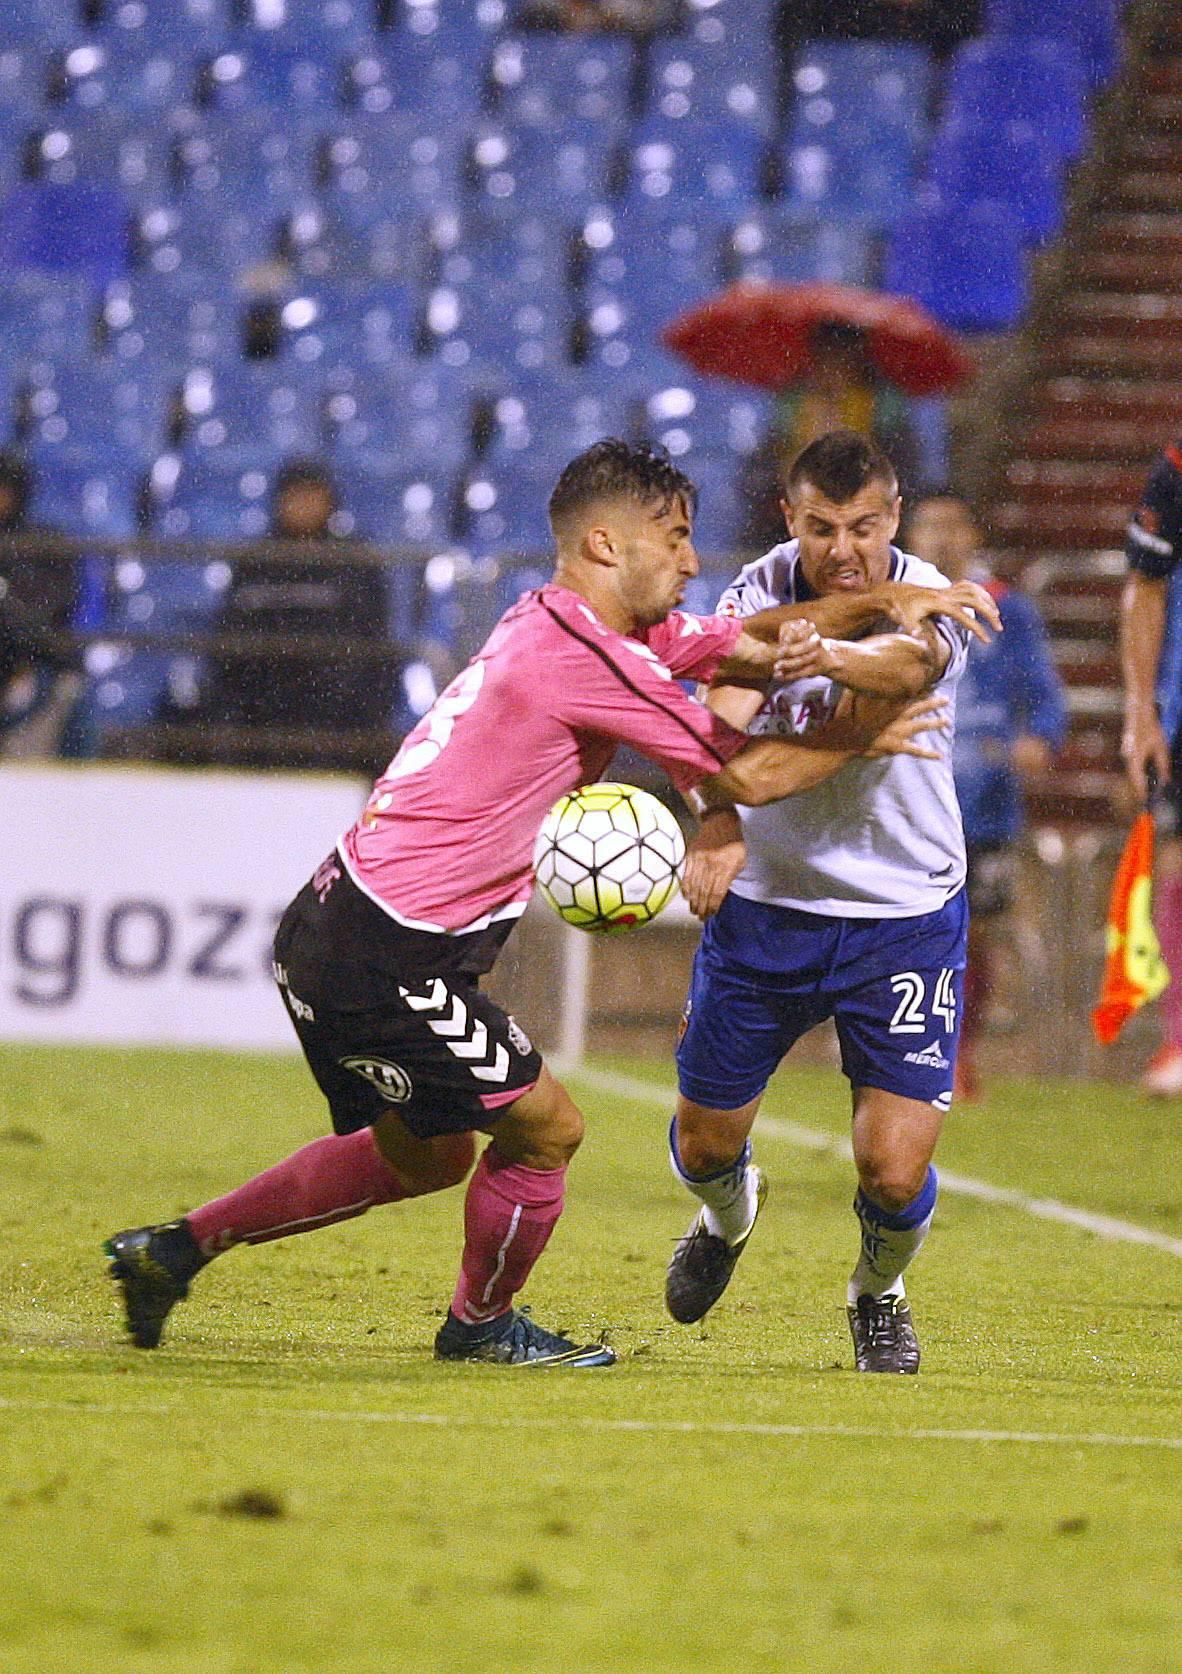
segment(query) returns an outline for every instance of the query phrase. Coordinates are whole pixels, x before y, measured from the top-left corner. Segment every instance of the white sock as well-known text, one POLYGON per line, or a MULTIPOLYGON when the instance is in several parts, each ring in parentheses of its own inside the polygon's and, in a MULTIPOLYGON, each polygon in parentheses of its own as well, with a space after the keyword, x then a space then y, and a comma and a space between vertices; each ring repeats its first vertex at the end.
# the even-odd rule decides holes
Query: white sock
POLYGON ((670 1161, 675 1176, 704 1206, 704 1221, 707 1231, 731 1244, 738 1242, 750 1229, 757 1210, 757 1171, 751 1166, 752 1148, 749 1140, 734 1162, 706 1176, 698 1177, 689 1174, 684 1168, 677 1147, 675 1119, 670 1129, 670 1161))
POLYGON ((859 1295, 869 1294, 879 1298, 885 1295, 901 1296, 905 1295, 902 1274, 923 1244, 934 1213, 938 1187, 936 1171, 930 1166, 924 1186, 912 1203, 894 1213, 884 1210, 859 1189, 853 1207, 861 1225, 861 1247, 858 1261, 849 1282, 848 1299, 852 1306, 859 1295))

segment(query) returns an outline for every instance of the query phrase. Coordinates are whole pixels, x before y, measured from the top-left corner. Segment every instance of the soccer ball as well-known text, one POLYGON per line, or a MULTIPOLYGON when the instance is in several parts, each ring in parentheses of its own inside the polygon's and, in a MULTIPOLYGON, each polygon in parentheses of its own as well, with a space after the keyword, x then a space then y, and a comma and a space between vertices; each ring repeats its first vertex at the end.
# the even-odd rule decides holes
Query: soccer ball
POLYGON ((535 843, 534 864, 537 882, 545 899, 566 923, 587 931, 611 931, 645 924, 662 911, 676 891, 685 852, 684 838, 675 817, 654 795, 628 784, 601 782, 562 797, 548 813, 535 843))

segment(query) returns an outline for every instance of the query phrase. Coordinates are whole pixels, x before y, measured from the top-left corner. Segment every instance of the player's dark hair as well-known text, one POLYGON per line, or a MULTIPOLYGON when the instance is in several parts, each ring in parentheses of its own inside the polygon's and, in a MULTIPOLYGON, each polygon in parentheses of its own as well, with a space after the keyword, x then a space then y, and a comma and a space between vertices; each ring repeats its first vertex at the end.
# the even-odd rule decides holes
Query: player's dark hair
POLYGON ((644 444, 633 445, 615 437, 598 441, 568 463, 562 471, 550 497, 548 507, 551 524, 556 531, 575 514, 598 500, 625 498, 666 511, 681 500, 692 517, 697 505, 697 490, 691 479, 675 465, 665 449, 644 444))
POLYGON ((880 482, 893 496, 898 490, 897 474, 888 456, 868 437, 850 429, 838 429, 821 437, 803 449, 790 464, 784 480, 785 495, 790 502, 795 499, 803 483, 807 482, 835 505, 844 505, 871 482, 880 482))

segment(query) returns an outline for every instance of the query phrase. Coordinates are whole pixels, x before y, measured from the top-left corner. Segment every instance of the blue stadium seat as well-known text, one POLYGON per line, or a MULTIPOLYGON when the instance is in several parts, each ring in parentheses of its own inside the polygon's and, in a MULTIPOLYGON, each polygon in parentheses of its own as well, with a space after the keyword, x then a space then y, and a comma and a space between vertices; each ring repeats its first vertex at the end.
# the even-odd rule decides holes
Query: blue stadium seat
POLYGON ((986 201, 967 206, 948 205, 931 193, 926 200, 907 212, 895 228, 889 245, 883 282, 886 289, 915 298, 945 324, 962 331, 1007 331, 1019 323, 1026 309, 1029 290, 1023 228, 1015 210, 1007 204, 986 201))
POLYGON ((276 113, 332 113, 340 104, 337 67, 324 52, 311 45, 289 44, 261 30, 252 32, 251 37, 210 55, 198 68, 195 87, 198 105, 215 112, 251 112, 266 108, 276 113))
POLYGON ((653 113, 674 121, 683 119, 737 121, 751 125, 766 136, 772 132, 776 122, 778 99, 774 54, 754 55, 749 62, 732 63, 710 43, 700 41, 691 36, 654 42, 648 64, 648 107, 653 113))
POLYGON ((410 286, 394 280, 383 284, 338 282, 325 279, 301 287, 283 302, 280 311, 283 355, 308 366, 352 359, 371 366, 404 362, 412 347, 417 298, 410 286))
POLYGON ((0 24, 0 42, 5 47, 37 43, 52 46, 60 46, 78 33, 78 24, 69 7, 62 5, 56 0, 22 0, 5 6, 0 24))
POLYGON ((481 365, 485 363, 528 369, 562 366, 567 360, 572 323, 560 301, 541 285, 506 282, 481 283, 477 278, 463 286, 434 286, 426 295, 420 334, 427 353, 437 353, 452 364, 481 365))
POLYGON ((545 507, 550 484, 533 472, 477 468, 463 483, 460 494, 460 524, 457 532, 465 549, 478 556, 512 552, 527 553, 548 551, 552 538, 545 507))
POLYGON ((165 446, 168 438, 169 394, 167 376, 157 368, 129 370, 116 363, 91 359, 38 363, 24 402, 30 447, 60 452, 93 446, 112 447, 145 459, 165 446))
POLYGON ((825 281, 859 285, 873 285, 876 275, 878 241, 861 221, 830 218, 802 218, 786 213, 772 204, 747 211, 731 228, 724 257, 727 279, 793 283, 825 281))
POLYGON ((203 274, 227 291, 251 268, 270 259, 282 235, 284 215, 280 207, 252 202, 248 195, 237 201, 214 192, 151 197, 130 218, 134 269, 146 275, 158 275, 163 279, 203 274))
POLYGON ((944 120, 985 131, 997 131, 1013 120, 1035 124, 1051 138, 1060 157, 1071 161, 1080 155, 1085 141, 1085 105, 1086 85, 1083 61, 1077 46, 1063 41, 1003 37, 966 42, 954 55, 947 84, 944 120))
POLYGON ((104 453, 91 453, 74 449, 45 449, 32 446, 29 454, 32 482, 30 521, 73 535, 110 539, 130 538, 136 533, 138 497, 143 478, 143 464, 104 453))
POLYGON ((342 87, 345 103, 368 115, 379 117, 417 113, 437 118, 442 111, 462 130, 479 106, 485 46, 478 41, 474 47, 454 32, 442 42, 437 35, 421 35, 407 29, 395 29, 349 58, 344 67, 342 87))
POLYGON ((738 467, 733 456, 691 452, 677 461, 697 485, 699 497, 693 528, 694 543, 698 552, 706 558, 730 558, 740 552, 746 511, 740 487, 738 467))
POLYGON ((192 99, 197 60, 194 50, 169 50, 135 33, 123 31, 89 38, 64 48, 49 59, 47 78, 54 107, 88 112, 116 108, 145 120, 152 115, 163 117, 192 99))
POLYGON ((871 41, 819 41, 800 49, 792 64, 792 82, 795 95, 794 126, 807 128, 827 126, 903 130, 917 148, 923 144, 929 131, 933 72, 932 58, 925 48, 908 44, 871 41))
POLYGON ((235 38, 247 42, 260 39, 274 41, 288 51, 314 52, 331 61, 345 50, 367 44, 372 37, 375 23, 375 8, 371 0, 246 0, 235 9, 240 23, 235 38))
POLYGON ((94 281, 105 281, 126 272, 131 260, 127 205, 121 194, 111 187, 86 181, 64 184, 28 180, 10 189, 0 210, 0 268, 34 268, 47 272, 84 274, 94 281))
POLYGON ((169 153, 165 129, 155 121, 144 122, 135 114, 112 107, 102 107, 96 112, 54 112, 51 122, 40 119, 22 139, 23 162, 30 177, 63 185, 86 180, 107 187, 116 187, 132 202, 166 188, 169 176, 169 153))
POLYGON ((876 134, 851 128, 823 135, 793 135, 782 152, 785 185, 782 207, 787 215, 799 219, 832 218, 858 221, 867 229, 891 226, 905 207, 913 187, 916 164, 915 148, 903 130, 885 130, 876 134))
MULTIPOLYGON (((168 5, 154 5, 148 0, 113 0, 103 6, 101 16, 93 28, 93 37, 116 51, 137 51, 143 56, 159 51, 183 53, 215 47, 226 38, 229 21, 228 8, 223 0, 169 0, 168 5)), ((53 4, 56 11, 65 19, 69 11, 52 0, 41 0, 41 4, 53 4)), ((78 36, 75 28, 70 36, 78 36)))
POLYGON ((678 382, 665 384, 651 391, 640 406, 640 430, 644 437, 665 447, 675 458, 728 457, 735 463, 755 451, 764 439, 773 416, 774 402, 769 395, 700 378, 687 372, 678 382))
POLYGON ((184 446, 192 456, 221 448, 239 449, 263 445, 282 452, 309 455, 319 451, 323 438, 318 389, 305 378, 294 376, 289 363, 229 361, 218 365, 192 366, 180 386, 179 411, 184 446))
POLYGON ((402 474, 455 472, 466 459, 471 447, 471 427, 465 404, 454 410, 447 406, 416 407, 410 398, 411 382, 368 379, 353 389, 331 393, 326 404, 329 443, 334 464, 348 470, 353 478, 373 472, 373 461, 385 458, 396 462, 402 474))
POLYGON ((1115 73, 1120 60, 1120 0, 989 0, 987 18, 988 32, 1066 41, 1077 47, 1082 53, 1091 87, 1099 87, 1107 83, 1115 73))
POLYGON ((198 122, 187 124, 172 144, 171 165, 177 189, 189 201, 212 199, 238 207, 246 203, 253 206, 286 205, 307 194, 314 182, 314 158, 320 124, 304 122, 294 111, 284 119, 274 112, 253 110, 245 113, 211 113, 198 122))
POLYGON ((692 205, 716 205, 720 210, 739 211, 757 197, 765 149, 762 137, 754 126, 734 121, 700 122, 690 116, 677 120, 650 117, 639 123, 632 138, 626 194, 631 199, 665 204, 676 210, 692 205))
POLYGON ((772 31, 778 0, 686 0, 686 35, 694 44, 696 50, 708 49, 715 60, 731 69, 756 69, 775 57, 776 47, 772 31))
POLYGON ((6 271, 0 266, 0 336, 8 363, 35 359, 79 359, 89 350, 92 327, 93 293, 88 276, 23 271, 6 271))
POLYGON ((353 460, 334 461, 334 474, 340 506, 353 518, 352 534, 379 544, 441 548, 449 543, 454 477, 445 467, 430 471, 408 469, 387 451, 379 451, 370 455, 360 454, 353 460))
POLYGON ((400 112, 388 117, 355 116, 335 122, 322 139, 318 163, 320 181, 345 196, 362 200, 375 217, 382 209, 426 213, 458 199, 460 188, 459 171, 466 129, 452 114, 429 108, 419 115, 400 112))
POLYGON ((555 127, 511 126, 503 123, 483 122, 472 133, 463 172, 473 203, 488 212, 515 213, 523 207, 533 214, 544 208, 553 216, 576 216, 606 194, 608 163, 615 131, 601 124, 569 122, 555 127))
POLYGON ((540 208, 537 212, 509 216, 469 208, 463 215, 446 209, 431 217, 427 225, 428 265, 432 277, 445 284, 463 285, 486 282, 506 282, 524 286, 540 286, 557 296, 566 284, 570 265, 569 227, 540 208))
POLYGON ((597 376, 594 371, 567 368, 507 376, 492 400, 492 429, 485 456, 491 468, 521 471, 527 468, 534 476, 552 481, 569 458, 606 436, 631 434, 637 398, 630 382, 611 373, 597 376))
POLYGON ((502 37, 494 43, 488 72, 489 97, 499 118, 511 124, 553 127, 573 119, 612 125, 626 118, 633 65, 632 41, 622 35, 536 32, 502 37))
POLYGON ((592 293, 620 292, 640 319, 655 333, 683 308, 708 296, 720 286, 723 222, 706 207, 678 214, 677 207, 632 202, 612 210, 596 209, 584 222, 580 236, 586 284, 592 293))
POLYGON ((109 284, 103 296, 99 316, 99 342, 104 353, 125 364, 137 362, 182 368, 194 362, 230 359, 241 352, 241 325, 238 301, 227 285, 206 273, 187 268, 179 273, 141 274, 109 284))
POLYGON ((999 201, 1010 205, 1018 216, 1028 243, 1040 245, 1056 235, 1062 222, 1063 195, 1059 161, 1052 142, 1041 128, 1029 123, 1012 122, 991 133, 963 123, 948 123, 937 134, 930 160, 930 183, 949 205, 964 207, 980 201, 999 201))
MULTIPOLYGON (((272 482, 283 457, 280 449, 212 450, 198 457, 164 454, 153 463, 149 487, 149 519, 153 533, 174 538, 189 536, 199 540, 238 541, 263 537, 269 528, 272 482)), ((187 593, 184 573, 177 579, 178 597, 196 609, 205 596, 196 587, 187 593)), ((162 566, 154 567, 152 588, 162 587, 162 566)), ((196 566, 179 565, 178 570, 191 573, 196 566)))

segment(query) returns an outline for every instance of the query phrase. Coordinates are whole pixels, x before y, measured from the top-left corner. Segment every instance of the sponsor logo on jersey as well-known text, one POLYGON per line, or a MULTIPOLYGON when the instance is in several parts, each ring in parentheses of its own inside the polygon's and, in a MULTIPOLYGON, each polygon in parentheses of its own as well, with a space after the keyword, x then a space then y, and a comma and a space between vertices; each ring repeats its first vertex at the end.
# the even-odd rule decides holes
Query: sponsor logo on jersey
POLYGON ((934 1041, 919 1051, 906 1053, 903 1062, 925 1067, 929 1067, 939 1070, 946 1070, 951 1067, 950 1062, 943 1054, 938 1043, 934 1041))
POLYGON ((385 1101, 400 1104, 410 1101, 413 1089, 410 1075, 399 1065, 379 1057, 356 1056, 340 1059, 341 1067, 358 1074, 372 1086, 385 1101))

